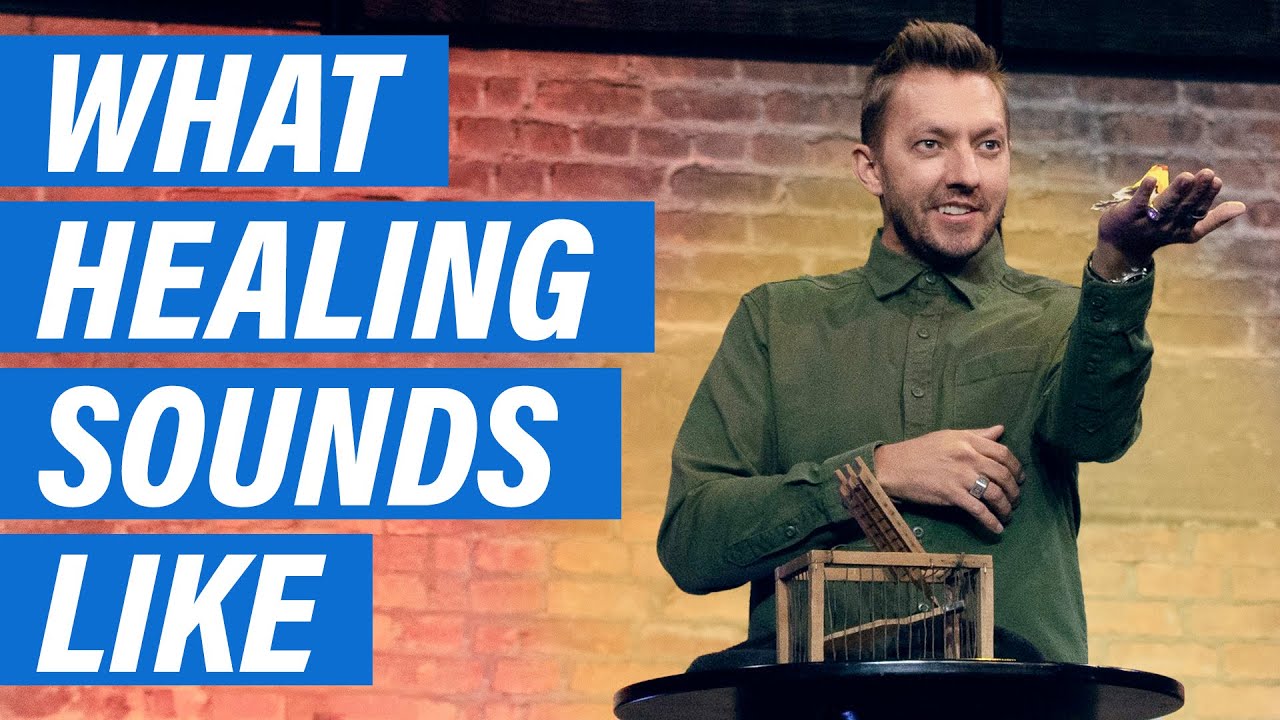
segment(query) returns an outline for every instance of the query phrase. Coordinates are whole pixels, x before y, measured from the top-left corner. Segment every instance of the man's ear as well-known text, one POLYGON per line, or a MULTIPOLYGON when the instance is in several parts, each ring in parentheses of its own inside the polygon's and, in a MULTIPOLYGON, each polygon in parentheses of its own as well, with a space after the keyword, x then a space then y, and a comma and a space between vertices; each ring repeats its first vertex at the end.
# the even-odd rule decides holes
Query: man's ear
POLYGON ((878 197, 882 196, 883 190, 880 173, 881 169, 879 163, 872 148, 864 144, 858 144, 853 149, 852 153, 855 173, 861 183, 869 192, 878 197))

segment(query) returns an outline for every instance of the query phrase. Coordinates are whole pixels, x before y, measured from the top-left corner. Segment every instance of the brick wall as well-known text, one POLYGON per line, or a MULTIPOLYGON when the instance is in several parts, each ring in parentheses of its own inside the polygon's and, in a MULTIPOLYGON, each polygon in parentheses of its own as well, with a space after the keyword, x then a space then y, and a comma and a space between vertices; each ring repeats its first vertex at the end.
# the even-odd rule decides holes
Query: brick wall
MULTIPOLYGON (((621 366, 624 380, 624 518, 619 522, 446 522, 0 523, 7 532, 340 531, 375 533, 375 685, 367 689, 102 688, 0 689, 0 718, 196 718, 200 720, 570 720, 610 717, 610 694, 625 683, 680 671, 695 654, 735 643, 743 634, 746 598, 742 590, 699 598, 679 593, 657 563, 653 546, 665 496, 670 446, 680 419, 739 294, 760 282, 860 264, 880 212, 847 171, 864 67, 548 53, 454 50, 451 68, 451 187, 364 190, 0 189, 2 199, 654 199, 657 204, 657 351, 653 356, 494 357, 310 355, 294 356, 6 356, 0 364, 28 366, 289 365, 527 365, 621 366)), ((1167 672, 1187 683, 1189 702, 1178 718, 1280 718, 1280 474, 1275 469, 1280 425, 1280 86, 1015 74, 1010 92, 1016 158, 1006 228, 1011 263, 1075 283, 1093 239, 1092 202, 1162 160, 1179 170, 1212 165, 1226 180, 1225 198, 1248 201, 1249 215, 1199 247, 1163 250, 1151 329, 1158 347, 1142 441, 1122 462, 1083 470, 1086 523, 1081 540, 1094 662, 1167 672)), ((216 29, 0 15, 0 33, 203 33, 216 29)))

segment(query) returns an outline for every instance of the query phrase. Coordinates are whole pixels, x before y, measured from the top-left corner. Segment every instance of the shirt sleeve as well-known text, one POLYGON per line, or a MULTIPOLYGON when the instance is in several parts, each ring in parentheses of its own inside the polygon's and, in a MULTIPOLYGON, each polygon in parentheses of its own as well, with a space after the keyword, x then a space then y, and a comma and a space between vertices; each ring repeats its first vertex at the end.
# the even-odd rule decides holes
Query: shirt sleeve
POLYGON ((1086 268, 1076 314, 1060 354, 1060 361, 1051 373, 1036 430, 1042 439, 1076 461, 1110 462, 1119 459, 1136 440, 1141 428, 1141 401, 1150 372, 1153 347, 1144 325, 1153 295, 1154 273, 1132 283, 1112 284, 1098 279, 1086 268))
POLYGON ((833 471, 860 456, 871 466, 876 442, 824 459, 798 463, 788 468, 776 468, 775 421, 765 314, 751 293, 744 297, 730 321, 719 348, 697 390, 675 442, 668 501, 658 540, 658 556, 679 587, 691 593, 705 593, 731 588, 768 575, 782 562, 811 548, 833 545, 834 524, 851 521, 841 502, 833 471))

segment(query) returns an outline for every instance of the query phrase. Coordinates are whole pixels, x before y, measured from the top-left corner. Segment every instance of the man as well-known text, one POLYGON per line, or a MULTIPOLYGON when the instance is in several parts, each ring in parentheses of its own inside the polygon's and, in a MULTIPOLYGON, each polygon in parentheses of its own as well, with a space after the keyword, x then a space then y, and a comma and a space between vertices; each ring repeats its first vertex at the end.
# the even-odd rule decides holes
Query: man
POLYGON ((688 412, 676 442, 667 510, 658 540, 659 557, 680 587, 701 594, 751 583, 749 639, 730 664, 771 660, 775 619, 772 569, 811 548, 868 547, 841 500, 833 470, 860 457, 867 462, 929 552, 991 554, 995 564, 995 620, 1004 637, 1024 638, 1034 648, 996 652, 1065 662, 1087 662, 1084 609, 1075 540, 1080 522, 1077 462, 1117 460, 1134 441, 1140 428, 1140 403, 1153 349, 1143 326, 1153 288, 1153 252, 1166 244, 1195 242, 1246 210, 1239 202, 1210 207, 1222 184, 1211 170, 1179 174, 1149 207, 1155 182, 1146 178, 1129 201, 1113 206, 1100 218, 1096 248, 1086 262, 1082 289, 1008 268, 999 231, 1007 195, 1011 151, 1004 79, 993 51, 963 26, 912 21, 876 61, 864 92, 862 143, 853 152, 856 177, 880 201, 884 221, 865 266, 834 275, 766 284, 744 295, 688 412))

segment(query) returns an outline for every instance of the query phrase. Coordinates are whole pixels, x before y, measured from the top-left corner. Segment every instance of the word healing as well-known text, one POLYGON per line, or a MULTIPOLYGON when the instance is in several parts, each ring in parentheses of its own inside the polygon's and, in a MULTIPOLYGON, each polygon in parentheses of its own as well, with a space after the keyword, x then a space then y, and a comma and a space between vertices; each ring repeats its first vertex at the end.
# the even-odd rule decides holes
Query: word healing
POLYGON ((0 630, 6 638, 6 651, 0 659, 0 684, 245 684, 278 685, 365 684, 371 683, 372 547, 370 535, 0 535, 0 565, 9 577, 23 577, 24 593, 6 593, 0 602, 0 630))
POLYGON ((6 157, 14 160, 0 174, 6 184, 263 185, 442 185, 447 183, 447 44, 445 38, 271 37, 97 37, 8 39, 0 49, 5 67, 24 68, 5 84, 10 106, 30 109, 0 120, 0 136, 9 139, 6 157))
POLYGON ((48 424, 25 423, 0 441, 21 468, 10 468, 15 481, 0 486, 0 517, 60 517, 73 510, 79 517, 189 518, 194 517, 617 517, 620 510, 620 388, 617 370, 274 370, 11 370, 0 370, 0 379, 15 398, 8 409, 20 418, 48 417, 48 424))
POLYGON ((651 350, 653 329, 652 236, 623 223, 652 224, 651 206, 640 204, 499 204, 363 203, 297 204, 253 203, 224 206, 148 203, 111 209, 82 203, 57 206, 61 220, 43 203, 0 208, 12 236, 23 238, 1 275, 0 299, 10 310, 0 324, 5 349, 320 350, 526 350, 551 343, 558 350, 651 350))

